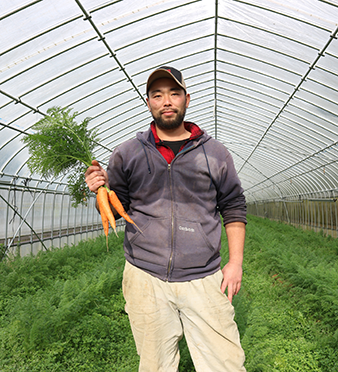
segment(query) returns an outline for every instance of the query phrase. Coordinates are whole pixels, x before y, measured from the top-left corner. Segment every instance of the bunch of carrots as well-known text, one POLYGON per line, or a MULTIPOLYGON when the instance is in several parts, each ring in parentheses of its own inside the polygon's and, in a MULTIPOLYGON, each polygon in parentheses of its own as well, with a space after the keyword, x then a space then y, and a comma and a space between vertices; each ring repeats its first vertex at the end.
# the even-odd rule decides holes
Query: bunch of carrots
POLYGON ((109 223, 117 236, 116 229, 116 223, 114 215, 110 206, 111 204, 118 214, 122 217, 128 222, 135 225, 139 229, 138 227, 125 211, 121 203, 116 194, 113 190, 109 190, 106 186, 101 186, 98 190, 97 197, 97 201, 101 217, 103 227, 106 238, 107 246, 107 252, 108 250, 108 241, 109 223))
MULTIPOLYGON (((40 120, 31 127, 34 133, 28 134, 23 140, 29 151, 30 155, 27 164, 32 173, 37 173, 46 178, 64 175, 68 175, 68 188, 74 208, 79 204, 86 204, 88 193, 88 189, 85 183, 84 173, 89 166, 98 164, 97 160, 93 160, 93 150, 97 143, 97 135, 95 130, 89 130, 88 125, 91 118, 85 118, 79 125, 76 121, 77 112, 71 113, 72 109, 68 108, 53 107, 47 110, 47 115, 40 120)), ((118 214, 128 222, 133 224, 140 230, 125 211, 115 192, 103 186, 98 189, 97 200, 108 247, 108 240, 109 222, 116 235, 116 225, 114 215, 109 204, 111 204, 118 214)))
MULTIPOLYGON (((106 186, 102 186, 98 188, 97 197, 97 202, 101 217, 104 232, 106 236, 107 246, 107 252, 108 250, 108 242, 109 222, 117 236, 116 229, 116 223, 114 215, 110 206, 111 203, 116 212, 128 222, 134 225, 141 231, 135 223, 129 216, 124 209, 122 204, 113 190, 109 190, 106 186)), ((99 163, 95 160, 91 163, 94 165, 99 165, 99 163)))

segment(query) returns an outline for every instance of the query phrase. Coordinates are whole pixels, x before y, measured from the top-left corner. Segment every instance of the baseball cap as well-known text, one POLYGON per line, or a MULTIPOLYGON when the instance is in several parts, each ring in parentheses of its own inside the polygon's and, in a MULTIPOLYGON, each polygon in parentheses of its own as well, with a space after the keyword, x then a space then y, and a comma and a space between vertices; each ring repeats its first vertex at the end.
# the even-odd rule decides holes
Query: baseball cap
POLYGON ((147 82, 147 96, 150 87, 152 83, 156 80, 160 78, 170 78, 176 81, 176 83, 186 91, 186 86, 182 73, 178 70, 172 67, 167 66, 163 66, 158 68, 150 74, 150 75, 147 82))

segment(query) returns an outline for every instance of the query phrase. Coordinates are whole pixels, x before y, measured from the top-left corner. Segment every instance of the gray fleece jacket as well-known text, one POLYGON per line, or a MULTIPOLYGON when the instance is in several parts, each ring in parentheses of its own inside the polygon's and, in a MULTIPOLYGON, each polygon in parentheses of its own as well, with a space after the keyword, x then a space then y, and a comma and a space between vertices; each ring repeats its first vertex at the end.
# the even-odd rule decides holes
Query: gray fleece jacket
POLYGON ((195 140, 188 142, 169 165, 156 147, 151 129, 145 132, 137 133, 136 138, 127 141, 117 147, 111 155, 107 171, 109 178, 110 188, 115 191, 130 216, 143 232, 139 232, 132 224, 127 223, 124 242, 125 257, 133 265, 162 280, 180 282, 201 278, 214 273, 220 268, 221 230, 221 214, 224 225, 231 222, 240 221, 246 223, 246 208, 245 197, 230 154, 222 144, 205 133, 195 140))

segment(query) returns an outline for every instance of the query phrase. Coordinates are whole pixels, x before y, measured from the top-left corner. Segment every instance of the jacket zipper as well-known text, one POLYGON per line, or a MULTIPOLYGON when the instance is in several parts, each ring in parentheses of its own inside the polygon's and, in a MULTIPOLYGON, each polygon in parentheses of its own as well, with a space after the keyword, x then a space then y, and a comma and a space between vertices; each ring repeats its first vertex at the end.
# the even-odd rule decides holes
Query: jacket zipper
MULTIPOLYGON (((172 266, 173 255, 174 245, 174 220, 173 201, 172 181, 171 170, 171 164, 168 164, 168 168, 170 186, 171 202, 171 253, 169 259, 167 271, 167 282, 169 279, 169 277, 172 266)), ((192 146, 183 150, 177 154, 175 158, 179 155, 180 155, 197 146, 192 146)), ((175 160, 174 158, 173 161, 175 160)))
POLYGON ((174 222, 173 203, 172 183, 171 174, 171 164, 168 164, 168 169, 170 185, 171 203, 171 253, 169 259, 167 273, 167 280, 169 280, 169 277, 171 269, 173 256, 173 251, 174 231, 174 222))

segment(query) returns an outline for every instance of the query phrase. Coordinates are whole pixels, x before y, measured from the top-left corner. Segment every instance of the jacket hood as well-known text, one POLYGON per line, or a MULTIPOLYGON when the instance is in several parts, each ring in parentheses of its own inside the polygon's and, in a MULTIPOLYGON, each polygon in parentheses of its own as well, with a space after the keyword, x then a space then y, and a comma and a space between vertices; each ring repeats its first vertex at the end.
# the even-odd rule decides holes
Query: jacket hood
MULTIPOLYGON (((203 147, 203 151, 205 156, 209 174, 210 174, 211 183, 212 183, 211 174, 208 160, 204 145, 209 139, 213 138, 205 132, 207 131, 201 130, 202 134, 198 137, 188 141, 183 150, 181 150, 179 154, 190 150, 200 145, 203 147)), ((148 155, 146 147, 151 146, 156 147, 155 139, 151 129, 150 127, 147 131, 143 132, 138 132, 135 137, 140 141, 146 156, 148 169, 148 173, 151 174, 151 169, 148 155)), ((189 125, 194 125, 196 124, 188 122, 189 125)))
MULTIPOLYGON (((148 130, 143 132, 139 132, 136 134, 136 138, 144 144, 149 144, 149 142, 154 146, 156 146, 154 136, 153 138, 152 132, 150 127, 148 130)), ((205 142, 212 138, 205 130, 202 130, 202 135, 197 138, 190 141, 189 140, 189 144, 192 142, 196 146, 205 142)))

